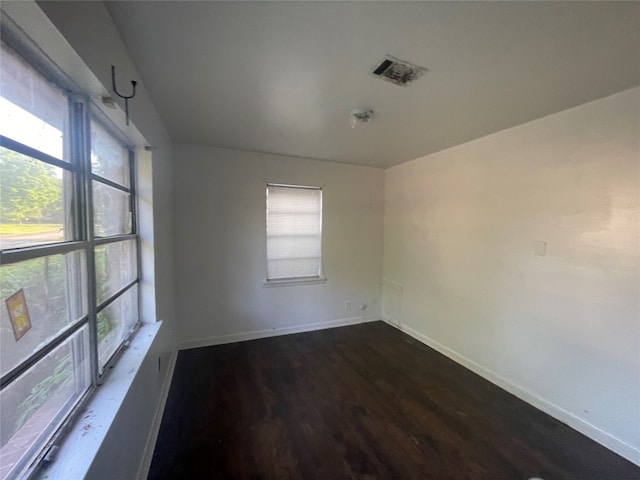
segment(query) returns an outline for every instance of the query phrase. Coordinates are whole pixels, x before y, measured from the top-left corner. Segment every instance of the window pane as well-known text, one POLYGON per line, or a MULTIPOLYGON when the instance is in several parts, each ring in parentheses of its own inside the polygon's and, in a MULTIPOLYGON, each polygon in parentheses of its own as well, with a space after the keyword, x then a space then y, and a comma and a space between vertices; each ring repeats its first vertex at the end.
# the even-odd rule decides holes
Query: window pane
POLYGON ((64 342, 0 392, 0 402, 2 406, 0 413, 0 479, 6 479, 11 473, 16 474, 27 465, 64 419, 75 403, 90 386, 90 368, 88 338, 88 330, 86 325, 64 342))
POLYGON ((268 269, 269 279, 301 278, 306 277, 319 277, 320 274, 318 257, 312 258, 301 258, 291 259, 269 260, 268 263, 268 269))
POLYGON ((283 187, 270 185, 267 189, 267 275, 268 279, 274 279, 308 277, 319 277, 321 273, 321 249, 322 191, 318 189, 291 187, 283 187))
POLYGON ((97 297, 98 305, 102 303, 136 278, 137 274, 136 247, 135 239, 126 241, 113 243, 95 248, 95 254, 97 291, 97 297))
POLYGON ((58 242, 72 239, 71 216, 71 173, 0 146, 0 248, 6 249, 58 242))
POLYGON ((94 214, 94 228, 95 236, 100 237, 131 233, 130 195, 125 192, 96 181, 93 181, 93 188, 94 214))
POLYGON ((135 285, 131 288, 98 314, 98 348, 99 362, 101 369, 128 335, 131 329, 138 321, 138 287, 135 285))
POLYGON ((0 337, 1 355, 0 370, 2 375, 14 368, 60 332, 64 328, 86 315, 85 288, 86 281, 84 253, 79 251, 62 255, 54 255, 1 266, 0 270, 1 312, 1 333, 0 337), (16 310, 23 304, 28 314, 30 328, 21 329, 23 318, 16 318, 16 310), (13 323, 9 311, 10 304, 14 317, 13 323), (13 297, 22 289, 22 296, 13 297))
POLYGON ((91 157, 92 173, 99 175, 123 186, 129 187, 129 160, 128 151, 119 141, 97 122, 91 121, 91 157))
POLYGON ((0 53, 2 57, 2 68, 0 68, 0 134, 65 161, 64 147, 68 121, 68 104, 66 95, 59 89, 54 86, 14 52, 3 44, 0 53))

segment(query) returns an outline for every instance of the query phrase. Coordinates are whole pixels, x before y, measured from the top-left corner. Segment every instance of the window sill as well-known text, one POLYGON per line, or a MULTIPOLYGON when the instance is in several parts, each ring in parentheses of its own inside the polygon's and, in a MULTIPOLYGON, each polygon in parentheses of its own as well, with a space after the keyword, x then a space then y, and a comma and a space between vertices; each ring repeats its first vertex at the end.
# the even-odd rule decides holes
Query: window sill
POLYGON ((75 423, 61 441, 60 448, 54 461, 46 468, 40 472, 37 478, 51 480, 60 480, 72 478, 85 478, 111 426, 115 419, 126 396, 134 382, 138 372, 157 335, 162 322, 155 322, 151 324, 143 324, 132 339, 130 345, 123 353, 103 384, 99 386, 93 395, 78 413, 75 423))
POLYGON ((263 287, 280 287, 300 285, 325 284, 326 280, 326 277, 308 277, 304 278, 292 278, 288 279, 268 280, 263 281, 263 287))

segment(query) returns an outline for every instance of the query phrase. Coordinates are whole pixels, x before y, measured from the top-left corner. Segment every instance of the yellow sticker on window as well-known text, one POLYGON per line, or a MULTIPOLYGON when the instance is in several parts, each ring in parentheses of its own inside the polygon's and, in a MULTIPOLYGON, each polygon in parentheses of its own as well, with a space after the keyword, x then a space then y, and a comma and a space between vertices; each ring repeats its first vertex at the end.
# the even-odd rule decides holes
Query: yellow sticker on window
POLYGON ((23 289, 20 290, 5 300, 9 314, 16 342, 31 329, 31 324, 27 306, 26 298, 23 289))

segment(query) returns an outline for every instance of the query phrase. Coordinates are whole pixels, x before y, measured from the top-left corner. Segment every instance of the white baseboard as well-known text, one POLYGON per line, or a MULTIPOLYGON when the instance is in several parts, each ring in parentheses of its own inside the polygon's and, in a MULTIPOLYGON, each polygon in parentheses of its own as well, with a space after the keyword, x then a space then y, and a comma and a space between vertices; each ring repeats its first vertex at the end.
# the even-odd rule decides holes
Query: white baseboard
POLYGON ((425 335, 406 325, 394 323, 391 319, 383 318, 386 323, 402 331, 468 369, 517 397, 590 438, 635 464, 640 466, 640 450, 613 436, 597 427, 515 383, 441 344, 425 335))
POLYGON ((382 321, 402 331, 404 331, 401 326, 401 322, 400 322, 394 318, 385 316, 386 315, 382 315, 382 321))
POLYGON ((167 367, 158 402, 143 454, 137 477, 138 480, 146 480, 149 472, 158 435, 172 380, 178 354, 178 350, 176 348, 171 354, 167 367))
POLYGON ((291 326, 237 333, 210 337, 188 341, 183 343, 178 346, 179 351, 180 350, 225 344, 270 337, 312 331, 333 328, 381 320, 380 315, 368 315, 334 320, 323 322, 310 323, 291 326))

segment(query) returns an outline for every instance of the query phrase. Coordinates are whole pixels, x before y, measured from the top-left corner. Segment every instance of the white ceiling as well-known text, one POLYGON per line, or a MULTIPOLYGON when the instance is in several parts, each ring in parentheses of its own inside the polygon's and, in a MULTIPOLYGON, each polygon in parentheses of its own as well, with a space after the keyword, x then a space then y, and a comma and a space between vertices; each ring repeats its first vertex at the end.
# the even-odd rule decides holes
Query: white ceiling
POLYGON ((254 2, 126 1, 106 4, 174 141, 385 167, 394 165, 617 92, 640 84, 640 2, 308 2, 254 2), (427 67, 429 72, 408 88, 381 81, 370 73, 387 54, 427 67), (374 122, 351 129, 348 114, 354 107, 370 107, 376 112, 374 122))

